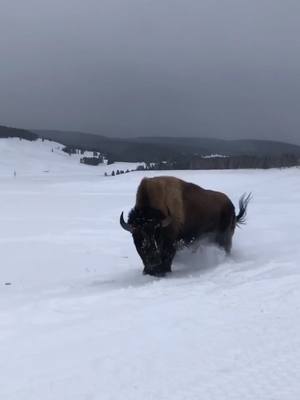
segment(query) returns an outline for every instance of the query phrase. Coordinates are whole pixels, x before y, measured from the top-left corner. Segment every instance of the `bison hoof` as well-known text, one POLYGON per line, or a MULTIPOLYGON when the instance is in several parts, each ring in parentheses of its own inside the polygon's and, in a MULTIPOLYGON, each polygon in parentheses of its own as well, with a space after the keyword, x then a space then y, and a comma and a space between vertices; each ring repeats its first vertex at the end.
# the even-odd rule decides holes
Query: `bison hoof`
POLYGON ((167 270, 152 270, 144 269, 143 272, 144 275, 148 275, 156 277, 165 277, 166 274, 170 272, 171 272, 171 270, 165 271, 167 270))

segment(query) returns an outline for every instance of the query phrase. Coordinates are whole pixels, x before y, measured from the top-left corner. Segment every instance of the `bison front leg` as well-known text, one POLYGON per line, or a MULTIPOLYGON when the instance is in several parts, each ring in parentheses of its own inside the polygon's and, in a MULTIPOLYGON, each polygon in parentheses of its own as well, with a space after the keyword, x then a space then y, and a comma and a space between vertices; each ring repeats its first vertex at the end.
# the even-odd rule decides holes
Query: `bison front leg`
POLYGON ((174 246, 172 245, 171 245, 167 247, 164 254, 163 263, 162 269, 166 272, 164 273, 171 272, 171 268, 174 257, 176 253, 176 250, 174 246))
POLYGON ((158 277, 162 277, 166 275, 167 273, 171 272, 171 267, 176 251, 174 247, 173 246, 171 247, 165 248, 162 255, 162 259, 161 263, 151 268, 145 266, 143 273, 147 275, 150 275, 158 277))

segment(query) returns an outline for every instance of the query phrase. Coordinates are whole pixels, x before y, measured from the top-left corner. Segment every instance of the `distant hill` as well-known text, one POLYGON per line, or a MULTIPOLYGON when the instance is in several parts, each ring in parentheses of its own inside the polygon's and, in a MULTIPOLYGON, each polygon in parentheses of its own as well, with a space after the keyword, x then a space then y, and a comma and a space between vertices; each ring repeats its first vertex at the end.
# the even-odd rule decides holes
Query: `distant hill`
POLYGON ((165 137, 149 137, 133 139, 139 143, 152 144, 161 144, 174 146, 181 149, 182 151, 197 153, 200 155, 219 154, 230 156, 251 155, 276 155, 288 153, 300 154, 300 146, 283 142, 275 141, 250 139, 228 140, 209 138, 178 137, 180 138, 172 137, 173 138, 165 137))
POLYGON ((122 139, 120 138, 109 138, 102 136, 88 133, 68 131, 33 130, 38 136, 59 142, 69 146, 95 151, 99 151, 106 154, 114 160, 134 162, 143 161, 155 161, 157 162, 165 160, 186 158, 198 155, 220 154, 230 156, 252 155, 259 156, 270 156, 286 154, 291 154, 300 155, 300 146, 295 145, 283 142, 263 140, 226 140, 206 138, 180 137, 142 137, 122 139))
POLYGON ((9 138, 13 137, 20 138, 32 141, 38 139, 38 135, 28 130, 21 129, 8 127, 0 125, 0 138, 9 138))
POLYGON ((24 176, 79 176, 94 174, 98 176, 106 174, 110 175, 114 172, 121 171, 134 170, 140 165, 137 163, 116 163, 109 165, 105 163, 101 163, 96 167, 81 163, 82 157, 92 157, 94 153, 85 152, 84 154, 78 153, 70 155, 63 151, 64 145, 51 141, 43 140, 39 139, 34 141, 22 140, 18 138, 2 138, 0 141, 0 177, 13 177, 15 172, 17 177, 24 176))
POLYGON ((169 144, 159 143, 144 143, 143 141, 132 139, 106 138, 108 137, 92 134, 79 132, 67 131, 33 130, 39 137, 55 141, 81 149, 93 151, 99 151, 103 154, 105 154, 110 158, 117 161, 133 162, 154 161, 160 161, 164 159, 169 159, 179 155, 180 153, 176 147, 169 144))

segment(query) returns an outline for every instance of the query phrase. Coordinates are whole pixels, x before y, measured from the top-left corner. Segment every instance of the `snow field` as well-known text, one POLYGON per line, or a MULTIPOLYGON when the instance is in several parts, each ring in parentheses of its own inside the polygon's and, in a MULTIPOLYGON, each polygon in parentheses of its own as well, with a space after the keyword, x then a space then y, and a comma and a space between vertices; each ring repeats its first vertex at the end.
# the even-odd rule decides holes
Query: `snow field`
MULTIPOLYGON (((208 400, 297 400, 300 395, 300 304, 299 239, 300 169, 258 171, 172 171, 172 175, 227 193, 237 206, 241 193, 252 191, 254 200, 249 204, 248 224, 235 232, 232 255, 228 257, 217 247, 200 245, 194 252, 185 250, 176 256, 173 273, 164 279, 143 276, 141 263, 129 234, 119 227, 119 216, 122 210, 127 213, 134 203, 136 188, 145 173, 139 172, 105 178, 98 168, 79 165, 74 159, 50 152, 41 145, 41 151, 33 154, 28 143, 28 156, 22 146, 14 149, 13 155, 27 168, 15 178, 8 173, 13 165, 0 141, 1 162, 0 193, 1 226, 0 233, 0 398, 7 400, 81 400, 85 399, 208 400), (41 171, 46 164, 56 171, 44 175, 41 171)), ((153 176, 161 173, 146 173, 153 176)))

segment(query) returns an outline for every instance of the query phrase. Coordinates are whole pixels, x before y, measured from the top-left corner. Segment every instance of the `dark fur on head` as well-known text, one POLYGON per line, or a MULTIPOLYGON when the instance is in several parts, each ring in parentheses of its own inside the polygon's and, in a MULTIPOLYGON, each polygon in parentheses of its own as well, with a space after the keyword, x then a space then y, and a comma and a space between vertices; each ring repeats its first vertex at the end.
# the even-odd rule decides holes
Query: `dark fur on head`
POLYGON ((174 249, 172 244, 168 243, 167 239, 163 233, 166 228, 163 227, 162 222, 167 217, 159 210, 147 206, 142 208, 134 207, 129 214, 127 223, 131 226, 134 243, 139 254, 143 261, 145 267, 143 273, 157 276, 161 276, 170 271, 169 258, 173 258, 174 249))
POLYGON ((148 207, 140 208, 134 207, 130 212, 128 216, 128 224, 132 225, 134 227, 140 226, 144 226, 146 224, 156 224, 161 222, 165 217, 161 211, 148 207))

